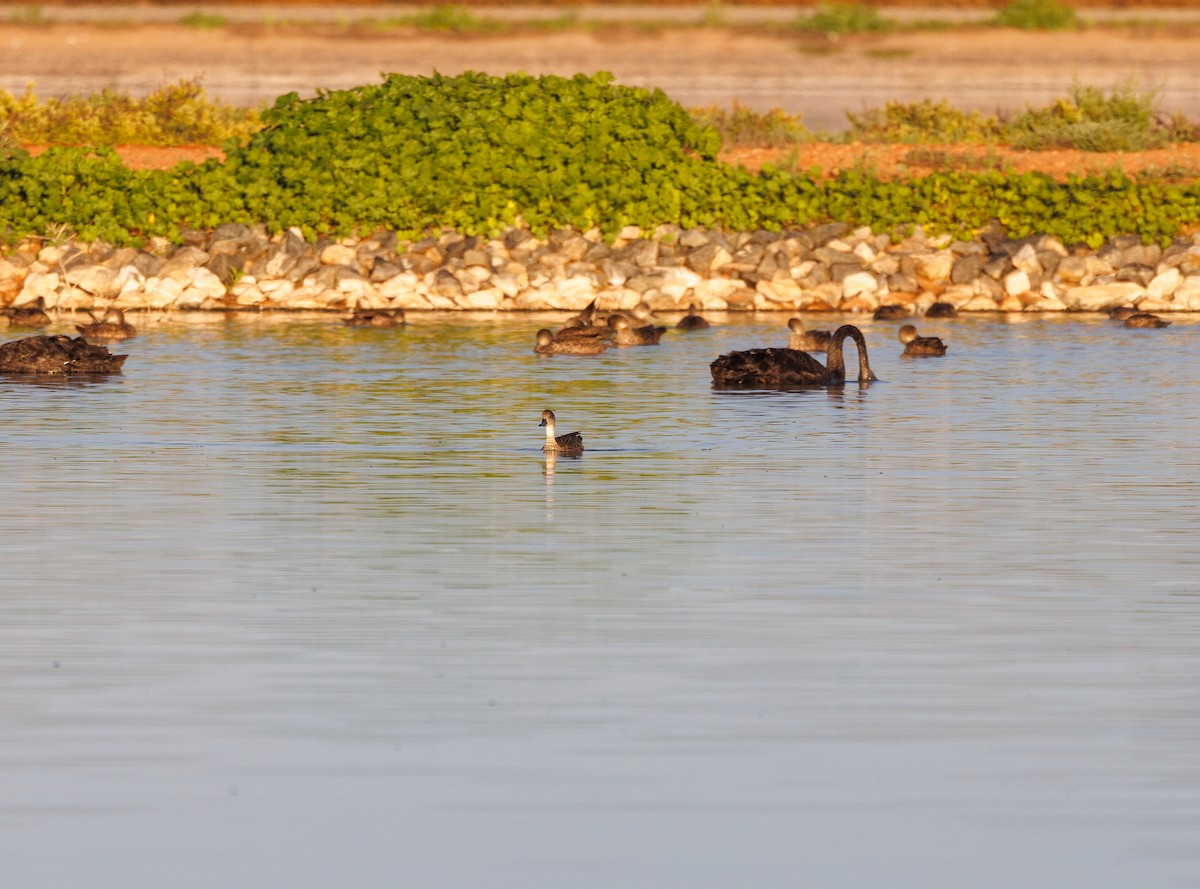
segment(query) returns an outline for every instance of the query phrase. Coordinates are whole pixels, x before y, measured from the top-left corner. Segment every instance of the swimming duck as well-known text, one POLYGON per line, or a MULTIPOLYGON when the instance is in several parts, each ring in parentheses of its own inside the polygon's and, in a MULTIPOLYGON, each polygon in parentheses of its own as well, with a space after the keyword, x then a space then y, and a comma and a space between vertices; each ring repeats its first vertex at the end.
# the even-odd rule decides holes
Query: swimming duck
POLYGON ((957 310, 951 303, 943 302, 935 302, 929 306, 925 313, 925 317, 930 318, 954 318, 958 316, 957 310))
POLYGON ((941 339, 936 337, 919 337, 916 327, 910 324, 905 324, 898 330, 898 340, 905 345, 903 356, 942 356, 946 354, 947 347, 941 339))
POLYGON ((907 317, 910 313, 906 306, 895 304, 881 305, 874 313, 872 317, 876 320, 895 320, 907 317))
POLYGON ((89 315, 94 323, 86 325, 77 325, 76 330, 89 340, 118 341, 137 336, 136 328, 126 321, 122 310, 111 308, 105 312, 102 321, 89 311, 89 315))
POLYGON ((802 351, 825 352, 828 348, 832 336, 829 331, 821 330, 805 330, 802 320, 798 318, 791 318, 788 323, 788 327, 792 332, 789 339, 788 348, 802 351))
POLYGON ((30 374, 103 374, 119 372, 128 355, 114 355, 105 347, 88 343, 83 337, 72 338, 64 335, 47 336, 41 335, 16 340, 0 345, 0 372, 30 374))
POLYGON ((859 382, 864 385, 877 379, 870 369, 865 341, 860 329, 852 325, 843 325, 833 332, 826 367, 805 352, 793 349, 765 348, 734 352, 719 357, 710 364, 713 382, 716 387, 737 388, 765 388, 772 389, 819 385, 840 386, 846 381, 843 345, 846 338, 852 338, 857 348, 859 361, 859 382))
POLYGON ((627 346, 658 345, 667 328, 662 326, 644 325, 646 326, 633 327, 624 315, 611 315, 607 321, 615 332, 612 342, 617 346, 627 346))
POLYGON ((1138 312, 1128 316, 1123 323, 1123 327, 1130 328, 1163 328, 1169 326, 1171 323, 1154 314, 1142 312, 1138 312))
POLYGON ((352 327, 375 328, 389 328, 406 325, 405 312, 400 308, 392 310, 376 309, 365 309, 355 310, 349 318, 343 319, 345 325, 352 327))
POLYGON ((18 327, 41 328, 50 324, 51 320, 45 309, 45 299, 39 296, 34 304, 26 306, 6 308, 2 313, 9 318, 9 326, 18 327))
POLYGON ((1108 316, 1111 320, 1117 320, 1122 321, 1139 312, 1136 308, 1128 306, 1119 306, 1113 308, 1109 311, 1108 316))
POLYGON ((549 329, 542 329, 537 332, 537 344, 533 350, 536 354, 547 355, 561 354, 566 355, 597 355, 605 351, 609 344, 599 337, 590 337, 582 336, 557 338, 549 329))
POLYGON ((546 428, 546 442, 542 449, 545 453, 566 456, 578 456, 582 455, 584 448, 581 432, 573 432, 555 436, 555 423, 556 419, 553 411, 547 409, 542 412, 541 426, 546 428))
POLYGON ((704 318, 697 313, 697 309, 695 303, 690 303, 687 314, 676 324, 676 329, 687 331, 706 329, 710 327, 710 323, 704 318))

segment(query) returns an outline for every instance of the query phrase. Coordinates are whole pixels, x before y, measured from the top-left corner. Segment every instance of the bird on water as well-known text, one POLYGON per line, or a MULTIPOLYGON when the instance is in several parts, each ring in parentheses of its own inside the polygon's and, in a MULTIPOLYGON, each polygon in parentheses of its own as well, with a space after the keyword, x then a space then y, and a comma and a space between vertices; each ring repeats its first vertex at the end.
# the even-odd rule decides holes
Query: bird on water
POLYGON ((864 385, 877 379, 870 368, 865 340, 860 329, 852 325, 842 325, 833 333, 825 367, 805 351, 779 348, 764 348, 733 352, 719 357, 710 364, 713 383, 717 388, 755 388, 778 389, 818 385, 839 386, 844 384, 846 377, 843 351, 844 341, 848 338, 853 339, 857 348, 859 363, 859 383, 864 385))
POLYGON ((561 435, 556 435, 555 418, 553 411, 547 409, 542 412, 542 419, 539 425, 546 428, 546 442, 542 449, 545 453, 566 456, 578 456, 582 455, 584 448, 582 436, 580 432, 572 432, 561 435))
POLYGON ((826 352, 833 334, 826 330, 806 330, 800 318, 791 318, 787 324, 791 332, 789 339, 788 348, 804 351, 819 352, 826 352))
POLYGON ((898 339, 905 347, 903 356, 945 356, 947 348, 945 344, 940 338, 918 336, 917 328, 913 325, 907 324, 901 327, 898 332, 898 339))
POLYGON ((73 338, 63 335, 42 335, 23 338, 0 345, 0 372, 20 374, 93 375, 119 372, 128 355, 114 355, 105 347, 89 343, 82 337, 73 338))

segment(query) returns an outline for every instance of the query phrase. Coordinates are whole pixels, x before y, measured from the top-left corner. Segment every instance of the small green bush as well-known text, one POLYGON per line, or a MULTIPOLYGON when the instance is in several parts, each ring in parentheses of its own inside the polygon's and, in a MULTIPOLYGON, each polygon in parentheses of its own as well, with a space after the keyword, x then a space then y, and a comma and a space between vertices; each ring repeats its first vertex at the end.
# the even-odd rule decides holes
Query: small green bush
POLYGON ((1046 108, 1028 110, 1014 117, 1008 124, 1009 141, 1015 147, 1033 150, 1068 148, 1089 151, 1134 151, 1161 146, 1168 139, 1168 132, 1156 124, 1157 97, 1154 93, 1140 92, 1128 81, 1108 92, 1098 87, 1073 84, 1068 95, 1046 108))
POLYGON ((106 89, 97 94, 68 96, 40 101, 30 89, 19 97, 0 90, 0 128, 9 139, 17 142, 71 144, 98 146, 131 143, 152 145, 221 144, 227 140, 245 138, 259 126, 258 111, 210 100, 197 80, 185 80, 162 87, 139 99, 123 91, 106 89))
POLYGON ((720 135, 722 144, 727 145, 780 148, 812 141, 813 136, 804 126, 801 118, 778 109, 762 112, 747 108, 736 102, 729 110, 714 105, 689 111, 693 119, 699 126, 712 128, 720 135))
POLYGON ((846 112, 850 124, 849 137, 857 141, 876 143, 922 144, 955 143, 984 144, 998 141, 1003 128, 995 116, 985 116, 975 111, 965 112, 950 106, 945 99, 937 102, 928 99, 911 103, 889 102, 881 109, 870 109, 861 114, 846 112))
POLYGON ((894 24, 883 18, 875 7, 862 5, 855 3, 823 3, 810 15, 800 17, 796 23, 797 27, 829 35, 843 35, 886 32, 894 29, 894 24))
POLYGON ((1073 9, 1059 0, 1013 0, 992 19, 992 24, 1002 27, 1016 28, 1026 30, 1042 30, 1047 31, 1064 30, 1076 27, 1080 23, 1073 9))

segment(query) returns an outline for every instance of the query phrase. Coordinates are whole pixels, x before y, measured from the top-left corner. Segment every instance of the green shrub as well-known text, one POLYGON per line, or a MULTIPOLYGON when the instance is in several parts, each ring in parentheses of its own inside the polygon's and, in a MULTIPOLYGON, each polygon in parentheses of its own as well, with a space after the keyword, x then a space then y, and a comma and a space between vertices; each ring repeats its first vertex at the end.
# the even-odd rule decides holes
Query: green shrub
POLYGON ((1078 26, 1078 19, 1072 8, 1059 0, 1013 0, 992 19, 993 25, 1029 30, 1043 30, 1048 31, 1069 29, 1078 26))
POLYGON ((228 17, 222 14, 196 11, 184 15, 179 18, 178 23, 183 26, 204 30, 214 30, 226 27, 229 23, 228 17))
POLYGON ((19 97, 0 90, 0 128, 8 138, 18 142, 72 144, 97 146, 130 143, 153 145, 220 144, 229 139, 243 139, 259 127, 258 110, 236 107, 209 99, 198 82, 186 80, 162 87, 139 99, 123 91, 106 89, 97 94, 68 96, 41 101, 29 90, 19 97))
POLYGON ((861 115, 847 112, 850 124, 849 137, 862 142, 913 144, 961 143, 980 144, 997 141, 1001 133, 1001 124, 997 118, 983 115, 976 111, 967 112, 954 108, 945 100, 935 102, 928 99, 912 103, 889 102, 881 109, 870 109, 861 115))
POLYGON ((721 168, 714 162, 721 140, 713 130, 696 125, 683 109, 660 92, 617 86, 610 75, 536 78, 519 73, 500 78, 468 72, 458 77, 389 75, 382 84, 324 93, 308 101, 289 93, 263 114, 264 128, 229 154, 225 166, 239 189, 255 198, 249 206, 273 227, 298 225, 310 231, 384 225, 411 231, 443 224, 480 231, 497 230, 521 219, 536 229, 559 224, 617 229, 628 223, 651 224, 690 216, 720 190, 721 168))
POLYGON ((1128 81, 1109 92, 1097 87, 1074 84, 1066 98, 1060 99, 1047 108, 1027 110, 1013 118, 1008 125, 1009 140, 1015 147, 1033 150, 1071 148, 1088 151, 1135 151, 1160 146, 1167 140, 1168 132, 1156 125, 1157 97, 1152 93, 1140 92, 1128 81))
POLYGON ((747 108, 736 102, 729 110, 714 106, 690 110, 691 117, 699 126, 713 128, 719 135, 723 145, 769 147, 783 147, 811 141, 813 136, 804 126, 799 116, 788 114, 776 108, 763 113, 747 108))
POLYGON ((893 23, 883 18, 875 7, 862 5, 855 3, 823 3, 810 15, 800 17, 796 23, 797 27, 830 35, 843 35, 867 33, 879 33, 893 30, 893 23))

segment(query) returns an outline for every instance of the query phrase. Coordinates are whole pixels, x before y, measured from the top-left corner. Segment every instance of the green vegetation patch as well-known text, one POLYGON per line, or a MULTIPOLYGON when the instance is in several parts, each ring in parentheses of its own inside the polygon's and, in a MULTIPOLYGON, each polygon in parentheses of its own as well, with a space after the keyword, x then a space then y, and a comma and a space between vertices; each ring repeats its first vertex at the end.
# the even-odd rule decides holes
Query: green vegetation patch
POLYGON ((992 25, 1029 30, 1053 31, 1071 29, 1079 26, 1079 19, 1072 8, 1059 0, 1013 0, 992 19, 992 25))
POLYGON ((198 80, 185 80, 158 89, 139 99, 126 92, 109 89, 91 95, 73 95, 41 101, 29 90, 18 96, 0 90, 0 132, 9 140, 26 143, 84 144, 94 146, 125 144, 167 145, 196 144, 220 144, 229 139, 244 139, 259 127, 258 111, 209 100, 198 80))
POLYGON ((132 244, 152 235, 176 237, 180 227, 211 228, 226 222, 263 223, 273 232, 296 225, 309 236, 364 234, 384 227, 409 237, 450 227, 466 234, 492 234, 522 224, 535 231, 598 228, 611 235, 629 223, 649 230, 662 223, 740 231, 773 230, 836 221, 899 232, 919 223, 929 232, 967 237, 996 222, 1014 236, 1043 233, 1094 246, 1119 233, 1163 242, 1200 223, 1200 186, 1163 177, 1130 178, 1118 172, 1057 182, 1045 174, 964 169, 885 181, 860 168, 829 179, 776 168, 753 174, 717 161, 721 136, 659 92, 616 85, 609 74, 568 78, 516 75, 500 78, 470 73, 455 77, 388 76, 381 84, 325 93, 306 101, 290 93, 262 114, 263 127, 241 142, 226 145, 227 158, 160 171, 130 171, 111 149, 55 148, 35 158, 18 149, 0 150, 0 232, 13 239, 69 226, 80 239, 132 244))

